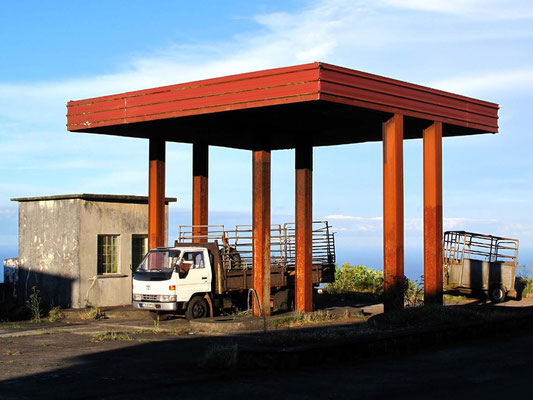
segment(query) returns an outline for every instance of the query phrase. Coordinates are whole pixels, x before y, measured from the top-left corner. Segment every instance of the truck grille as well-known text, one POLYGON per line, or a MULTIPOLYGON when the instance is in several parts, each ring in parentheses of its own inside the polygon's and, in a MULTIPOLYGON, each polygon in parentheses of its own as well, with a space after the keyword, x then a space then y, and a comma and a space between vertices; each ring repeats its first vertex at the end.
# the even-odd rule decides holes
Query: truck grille
POLYGON ((143 294, 142 296, 142 300, 145 301, 156 301, 158 300, 158 296, 156 295, 149 295, 143 294))

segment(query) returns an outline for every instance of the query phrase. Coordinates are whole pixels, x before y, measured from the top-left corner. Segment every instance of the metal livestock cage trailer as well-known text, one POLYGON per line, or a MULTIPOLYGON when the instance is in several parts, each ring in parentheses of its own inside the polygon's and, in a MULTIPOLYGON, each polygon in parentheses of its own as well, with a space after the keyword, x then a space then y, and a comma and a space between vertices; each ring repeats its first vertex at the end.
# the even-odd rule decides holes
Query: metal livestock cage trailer
MULTIPOLYGON (((175 246, 182 246, 195 240, 199 242, 214 243, 218 247, 222 270, 215 271, 218 275, 216 290, 218 294, 233 290, 242 290, 252 287, 253 251, 253 230, 251 225, 238 225, 233 229, 228 229, 221 225, 206 225, 200 226, 180 225, 178 239, 175 246), (198 234, 199 228, 204 228, 202 233, 198 234)), ((285 223, 271 225, 270 239, 271 277, 271 286, 278 287, 294 286, 295 282, 296 247, 295 238, 295 223, 285 223)), ((333 282, 335 275, 335 238, 328 221, 313 221, 312 240, 312 279, 314 286, 323 283, 333 282)))
POLYGON ((515 239, 462 231, 448 231, 444 233, 443 249, 444 260, 443 267, 445 288, 469 293, 478 292, 487 294, 493 302, 502 302, 507 295, 516 296, 515 283, 519 241, 515 239))

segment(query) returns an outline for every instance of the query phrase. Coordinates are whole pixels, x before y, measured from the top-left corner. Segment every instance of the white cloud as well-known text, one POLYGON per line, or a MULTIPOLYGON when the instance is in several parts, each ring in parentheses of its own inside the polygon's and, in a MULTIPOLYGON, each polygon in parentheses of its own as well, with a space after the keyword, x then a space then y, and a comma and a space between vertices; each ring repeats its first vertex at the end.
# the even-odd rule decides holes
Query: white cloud
POLYGON ((381 221, 383 217, 373 217, 367 218, 369 217, 352 216, 337 214, 331 214, 333 215, 328 215, 324 218, 330 220, 354 220, 359 221, 368 220, 373 221, 373 220, 377 221, 381 221))
POLYGON ((497 92, 512 92, 516 94, 521 93, 527 93, 533 91, 533 67, 525 67, 527 68, 512 69, 508 70, 469 74, 432 82, 429 83, 428 86, 447 91, 457 93, 473 95, 479 95, 497 92))
MULTIPOLYGON (((0 116, 9 122, 23 121, 26 125, 30 122, 40 125, 52 125, 61 131, 65 130, 65 103, 69 100, 109 94, 279 66, 323 60, 331 58, 358 60, 352 56, 362 49, 391 48, 398 44, 439 40, 467 40, 472 37, 506 35, 514 29, 493 29, 483 33, 466 31, 459 34, 452 30, 429 29, 435 22, 426 22, 424 17, 397 15, 390 11, 390 7, 428 11, 448 12, 469 17, 473 14, 531 16, 533 7, 524 2, 516 2, 516 6, 502 6, 499 2, 461 1, 384 0, 374 3, 362 1, 334 0, 313 1, 308 7, 296 12, 263 14, 253 17, 258 29, 249 33, 237 35, 231 40, 191 45, 176 45, 125 62, 121 72, 96 76, 86 76, 51 82, 30 82, 23 84, 0 83, 0 116), (420 35, 420 29, 428 28, 424 34, 420 35)), ((452 80, 435 84, 459 89, 466 84, 477 88, 494 82, 492 74, 452 80)), ((531 70, 501 72, 496 80, 504 86, 508 80, 516 81, 518 74, 523 74, 527 81, 531 83, 531 70)))
MULTIPOLYGON (((383 224, 383 217, 367 217, 335 214, 325 216, 324 219, 329 220, 333 226, 333 230, 341 230, 347 232, 381 232, 383 224)), ((501 222, 496 219, 459 217, 443 217, 444 230, 475 230, 478 228, 485 232, 488 228, 489 233, 501 222)), ((404 217, 404 229, 406 234, 411 235, 417 235, 423 233, 423 218, 404 217)), ((521 228, 525 228, 525 225, 521 228)))
POLYGON ((533 18, 533 4, 528 0, 508 0, 504 1, 500 0, 383 0, 382 3, 395 7, 421 11, 425 11, 452 14, 460 16, 464 18, 489 20, 520 19, 526 19, 533 18))

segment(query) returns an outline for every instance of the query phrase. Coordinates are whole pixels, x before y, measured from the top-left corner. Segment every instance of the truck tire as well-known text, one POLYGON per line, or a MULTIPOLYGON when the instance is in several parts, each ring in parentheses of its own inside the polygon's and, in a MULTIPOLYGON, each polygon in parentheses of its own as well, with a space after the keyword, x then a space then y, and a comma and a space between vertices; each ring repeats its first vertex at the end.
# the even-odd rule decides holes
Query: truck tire
POLYGON ((209 307, 206 301, 203 297, 197 295, 192 297, 192 298, 188 303, 185 315, 186 319, 190 320, 209 317, 209 307))
POLYGON ((504 301, 506 296, 506 292, 504 288, 503 287, 499 285, 495 285, 490 288, 489 292, 489 296, 490 300, 494 303, 499 303, 504 301))

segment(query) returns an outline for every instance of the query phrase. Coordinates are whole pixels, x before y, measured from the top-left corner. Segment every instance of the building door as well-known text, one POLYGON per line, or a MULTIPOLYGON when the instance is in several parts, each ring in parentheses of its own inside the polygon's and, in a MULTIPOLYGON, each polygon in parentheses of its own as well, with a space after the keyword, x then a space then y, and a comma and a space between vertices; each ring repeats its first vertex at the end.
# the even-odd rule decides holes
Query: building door
POLYGON ((131 263, 132 269, 134 272, 144 258, 148 251, 148 235, 132 235, 132 250, 131 263))

